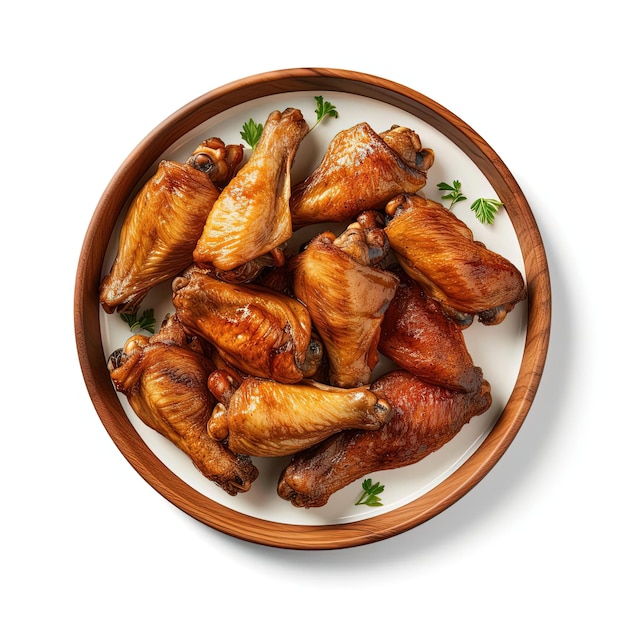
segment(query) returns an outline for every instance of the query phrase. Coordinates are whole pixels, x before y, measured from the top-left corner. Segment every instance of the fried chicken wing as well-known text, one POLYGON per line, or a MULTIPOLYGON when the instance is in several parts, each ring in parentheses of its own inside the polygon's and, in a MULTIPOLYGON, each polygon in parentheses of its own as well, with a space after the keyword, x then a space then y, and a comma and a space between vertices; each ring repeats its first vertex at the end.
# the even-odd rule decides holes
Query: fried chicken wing
POLYGON ((100 302, 105 312, 135 312, 149 290, 156 285, 173 278, 193 261, 193 251, 211 209, 219 194, 219 187, 230 179, 243 157, 243 147, 238 145, 225 145, 220 139, 212 138, 205 141, 196 148, 185 164, 163 159, 156 172, 145 184, 133 200, 121 228, 118 250, 109 274, 102 281, 100 288, 100 302))
POLYGON ((179 319, 190 335, 199 335, 213 345, 218 353, 227 363, 248 374, 288 383, 297 382, 303 378, 313 376, 322 358, 323 348, 320 342, 313 336, 311 319, 306 307, 295 299, 258 285, 235 285, 221 281, 200 270, 191 269, 173 281, 173 302, 179 319))
POLYGON ((393 299, 384 315, 378 347, 379 351, 401 368, 413 374, 428 383, 467 392, 474 390, 479 386, 482 380, 482 370, 475 366, 466 345, 462 329, 444 313, 439 302, 428 296, 420 286, 398 269, 394 272, 401 280, 393 299))
POLYGON ((402 192, 413 193, 425 186, 427 179, 427 172, 434 162, 434 151, 422 147, 419 135, 406 127, 396 126, 378 135, 368 123, 363 122, 338 133, 330 143, 321 163, 306 179, 294 185, 291 198, 291 211, 293 227, 298 228, 315 223, 351 221, 362 211, 383 207, 387 201, 402 192))
POLYGON ((171 317, 162 330, 150 338, 140 335, 130 337, 122 348, 110 356, 108 364, 111 379, 116 389, 127 397, 132 409, 145 424, 159 433, 188 455, 198 470, 230 495, 248 491, 259 473, 248 456, 231 452, 224 444, 213 439, 207 432, 207 425, 216 400, 209 392, 207 385, 208 376, 214 369, 212 362, 188 344, 186 335, 175 317, 171 317))
POLYGON ((249 376, 232 394, 227 394, 226 404, 218 403, 215 407, 208 425, 208 432, 218 440, 227 440, 229 449, 238 453, 264 457, 274 457, 290 455, 316 444, 333 434, 348 429, 376 430, 387 422, 391 416, 390 404, 365 387, 353 389, 341 389, 309 381, 293 384, 285 384, 249 376))
POLYGON ((408 372, 397 370, 382 377, 372 384, 371 390, 386 399, 391 405, 393 414, 388 423, 376 431, 345 430, 308 449, 296 454, 280 475, 277 494, 297 507, 319 507, 325 505, 332 494, 356 480, 372 472, 397 468, 413 464, 440 448, 454 437, 471 418, 485 412, 491 405, 490 384, 484 380, 476 391, 464 393, 428 384, 408 372))
POLYGON ((440 302, 448 314, 459 319, 473 319, 474 314, 485 325, 499 324, 519 301, 526 299, 526 289, 522 274, 510 261, 475 240, 469 227, 449 210, 439 203, 416 195, 401 194, 388 203, 385 210, 390 218, 385 230, 399 263, 408 275, 420 283, 428 294, 440 302))
POLYGON ((220 270, 232 270, 261 256, 274 251, 292 236, 292 226, 289 205, 291 190, 291 167, 301 141, 308 131, 308 126, 299 109, 289 108, 282 112, 274 111, 268 116, 260 139, 249 159, 222 192, 207 219, 194 251, 194 262, 203 265, 212 265, 220 270))
MULTIPOLYGON (((368 240, 372 235, 370 230, 355 221, 338 237, 327 231, 315 237, 305 249, 292 259, 290 264, 294 293, 307 307, 314 324, 324 345, 329 365, 329 381, 331 385, 342 387, 355 387, 369 383, 371 374, 379 359, 377 347, 383 315, 395 293, 399 280, 394 274, 369 263, 371 250, 368 240)), ((371 256, 378 258, 375 251, 371 256)))

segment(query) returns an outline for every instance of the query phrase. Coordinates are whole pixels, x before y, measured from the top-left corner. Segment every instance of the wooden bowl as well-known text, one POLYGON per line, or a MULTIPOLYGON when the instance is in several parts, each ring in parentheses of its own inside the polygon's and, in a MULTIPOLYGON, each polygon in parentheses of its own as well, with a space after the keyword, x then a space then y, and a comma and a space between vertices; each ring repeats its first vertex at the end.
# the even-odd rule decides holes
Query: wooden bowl
POLYGON ((461 498, 487 474, 508 448, 528 414, 542 375, 548 347, 551 318, 551 297, 549 273, 541 237, 531 210, 520 188, 503 162, 482 138, 455 115, 427 97, 406 87, 375 76, 337 69, 303 68, 269 72, 236 81, 209 92, 180 109, 151 132, 132 152, 117 171, 98 203, 85 237, 75 283, 75 327, 77 348, 85 383, 97 413, 110 436, 124 456, 144 479, 170 502, 194 518, 217 530, 242 539, 270 546, 298 549, 335 549, 370 543, 396 535, 429 520, 461 498), (394 108, 420 120, 458 148, 476 166, 502 201, 518 242, 528 289, 528 300, 517 307, 525 307, 520 364, 510 391, 481 442, 441 480, 409 501, 367 516, 328 523, 308 519, 301 523, 285 522, 236 510, 229 504, 206 495, 183 479, 156 455, 136 430, 110 381, 103 344, 98 292, 111 240, 128 203, 164 155, 185 143, 187 137, 233 108, 270 96, 293 94, 343 93, 394 108))

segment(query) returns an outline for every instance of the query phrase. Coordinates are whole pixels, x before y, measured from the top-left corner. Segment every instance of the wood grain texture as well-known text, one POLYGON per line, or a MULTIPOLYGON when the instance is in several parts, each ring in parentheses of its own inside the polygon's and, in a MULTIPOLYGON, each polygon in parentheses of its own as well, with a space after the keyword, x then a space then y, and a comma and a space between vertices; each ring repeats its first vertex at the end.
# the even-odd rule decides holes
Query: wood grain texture
POLYGON ((165 498, 194 518, 217 530, 244 540, 275 547, 307 550, 338 549, 374 542, 399 534, 432 518, 461 498, 482 479, 502 456, 518 432, 531 406, 542 375, 548 349, 551 320, 551 293, 549 271, 543 243, 532 212, 521 190, 505 164, 482 138, 454 114, 425 96, 406 87, 378 77, 340 69, 295 68, 270 72, 242 79, 209 92, 177 111, 156 128, 134 149, 115 174, 98 203, 86 234, 77 270, 74 301, 76 345, 85 383, 95 408, 108 433, 124 456, 144 479, 165 498), (485 175, 504 204, 517 234, 523 257, 528 291, 528 323, 524 354, 514 389, 496 424, 483 443, 470 458, 449 477, 426 494, 400 508, 367 520, 335 525, 305 526, 274 523, 250 517, 223 506, 202 495, 176 476, 151 452, 130 423, 111 384, 101 342, 98 296, 100 278, 107 246, 118 218, 145 179, 154 163, 171 145, 200 124, 231 107, 259 97, 295 91, 325 91, 341 91, 376 99, 404 110, 436 128, 462 149, 485 175))

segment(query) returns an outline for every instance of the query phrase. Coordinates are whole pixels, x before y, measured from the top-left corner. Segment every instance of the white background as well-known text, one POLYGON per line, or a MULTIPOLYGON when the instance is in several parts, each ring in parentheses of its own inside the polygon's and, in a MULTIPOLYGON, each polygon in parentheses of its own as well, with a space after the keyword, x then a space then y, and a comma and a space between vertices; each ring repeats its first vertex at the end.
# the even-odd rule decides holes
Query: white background
POLYGON ((620 19, 606 0, 586 4, 528 0, 516 5, 480 0, 472 2, 288 3, 141 2, 73 3, 61 0, 55 3, 33 2, 4 7, 0 43, 3 94, 0 98, 1 261, 3 346, 0 559, 0 621, 4 624, 172 624, 261 621, 276 624, 480 623, 487 624, 624 624, 624 434, 624 347, 621 293, 623 289, 624 49, 620 19), (127 154, 162 120, 206 91, 252 74, 290 67, 332 67, 366 72, 407 85, 452 110, 488 142, 512 171, 533 209, 548 253, 554 301, 550 349, 543 380, 525 424, 502 460, 467 496, 432 520, 397 537, 366 546, 333 551, 300 551, 269 548, 228 537, 189 518, 152 489, 131 467, 105 432, 84 387, 75 348, 73 321, 74 278, 84 235, 100 195, 127 154))

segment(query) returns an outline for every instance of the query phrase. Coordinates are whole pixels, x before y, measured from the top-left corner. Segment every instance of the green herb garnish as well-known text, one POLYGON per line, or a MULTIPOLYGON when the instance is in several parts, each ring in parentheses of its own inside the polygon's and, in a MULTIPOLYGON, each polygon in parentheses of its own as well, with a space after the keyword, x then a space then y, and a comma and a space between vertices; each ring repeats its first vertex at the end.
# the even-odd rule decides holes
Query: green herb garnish
POLYGON ((503 206, 503 203, 495 199, 480 198, 473 202, 470 208, 474 212, 481 223, 486 224, 494 224, 495 215, 498 211, 499 208, 503 206))
POLYGON ((338 112, 335 106, 328 102, 324 100, 323 96, 314 96, 317 103, 317 107, 315 111, 317 118, 315 123, 308 132, 310 132, 319 124, 321 123, 324 118, 329 117, 338 118, 338 112))
POLYGON ((248 122, 244 123, 243 129, 240 133, 242 138, 250 146, 253 150, 260 139, 263 129, 263 125, 255 123, 251 117, 248 122))
POLYGON ((384 506, 378 494, 382 493, 385 487, 378 482, 372 485, 372 480, 369 478, 362 482, 362 492, 359 498, 354 505, 380 506, 384 506))
POLYGON ((440 191, 448 191, 449 193, 441 197, 442 200, 450 200, 451 202, 448 208, 451 210, 454 205, 459 202, 467 199, 463 194, 461 190, 461 184, 459 180, 454 180, 452 185, 444 182, 439 183, 437 186, 440 191))
POLYGON ((136 313, 120 313, 121 319, 127 323, 131 331, 145 330, 151 333, 154 333, 156 324, 156 320, 154 317, 154 309, 148 309, 143 311, 140 317, 138 318, 136 313))
MULTIPOLYGON (((248 144, 250 148, 254 149, 261 137, 263 129, 263 124, 257 123, 250 117, 249 121, 243 124, 243 129, 240 133, 242 139, 248 144)), ((324 100, 323 96, 314 96, 317 106, 315 110, 316 116, 316 123, 307 131, 310 132, 327 117, 338 118, 338 112, 335 106, 324 100)))
MULTIPOLYGON (((478 220, 484 224, 493 224, 498 209, 503 206, 503 203, 496 199, 479 198, 472 203, 470 208, 475 214, 478 220)), ((452 185, 442 182, 437 185, 440 191, 448 191, 447 195, 442 195, 442 200, 451 200, 449 208, 450 210, 456 203, 467 199, 463 194, 461 190, 461 184, 459 180, 454 180, 452 185)))

